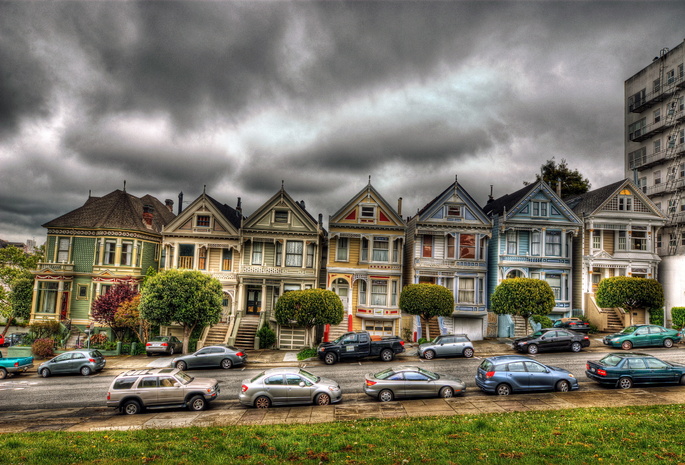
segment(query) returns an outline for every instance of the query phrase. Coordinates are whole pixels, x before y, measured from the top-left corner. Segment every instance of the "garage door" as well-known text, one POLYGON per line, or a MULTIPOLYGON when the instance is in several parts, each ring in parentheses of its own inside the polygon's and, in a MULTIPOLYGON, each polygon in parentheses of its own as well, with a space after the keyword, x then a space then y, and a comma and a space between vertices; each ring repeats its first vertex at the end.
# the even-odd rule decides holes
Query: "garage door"
POLYGON ((466 334, 471 341, 483 340, 483 320, 479 318, 445 318, 444 323, 447 329, 454 334, 466 334))
POLYGON ((284 350, 298 350, 306 347, 305 338, 305 330, 300 328, 281 327, 278 344, 279 349, 284 350))

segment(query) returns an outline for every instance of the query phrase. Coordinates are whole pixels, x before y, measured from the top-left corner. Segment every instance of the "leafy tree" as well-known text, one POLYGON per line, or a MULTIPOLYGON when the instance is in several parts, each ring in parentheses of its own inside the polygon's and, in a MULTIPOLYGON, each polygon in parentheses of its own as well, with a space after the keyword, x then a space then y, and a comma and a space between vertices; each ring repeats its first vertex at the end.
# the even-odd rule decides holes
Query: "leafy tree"
POLYGON ((601 280, 598 286, 596 294, 597 305, 604 308, 620 307, 630 311, 637 309, 644 309, 649 310, 663 307, 664 303, 663 289, 660 283, 654 279, 619 276, 601 280))
POLYGON ((141 293, 141 299, 139 307, 141 317, 156 325, 170 325, 175 323, 181 325, 183 329, 183 351, 187 352, 191 335, 195 329, 214 324, 221 319, 223 293, 221 283, 216 279, 198 271, 173 269, 158 273, 148 279, 141 293))
MULTIPOLYGON (((552 187, 555 188, 558 182, 561 181, 561 197, 566 198, 570 196, 582 194, 588 192, 591 186, 588 179, 584 177, 578 170, 571 170, 568 166, 567 161, 563 158, 558 165, 553 158, 541 166, 541 174, 536 174, 536 181, 543 180, 552 187)), ((528 182, 524 182, 524 185, 528 185, 528 182)))
POLYGON ((92 316, 95 321, 106 326, 110 327, 117 340, 122 340, 125 327, 118 324, 116 320, 115 315, 120 305, 134 298, 138 293, 136 289, 131 285, 127 283, 119 283, 111 288, 107 293, 98 297, 92 304, 92 316))
POLYGON ((491 297, 491 308, 494 313, 499 314, 506 314, 522 316, 527 322, 531 315, 547 315, 553 310, 555 303, 554 293, 547 282, 539 279, 525 278, 504 279, 495 289, 491 297))
POLYGON ((33 276, 29 271, 36 269, 37 265, 43 258, 43 247, 39 248, 33 253, 29 254, 18 248, 12 246, 0 249, 0 314, 8 320, 1 335, 5 336, 14 318, 28 319, 30 315, 30 308, 32 296, 33 276))
POLYGON ((114 321, 117 326, 129 329, 135 333, 141 343, 145 343, 149 339, 150 323, 141 317, 139 309, 140 301, 140 293, 129 300, 125 301, 119 305, 114 315, 114 321))
POLYGON ((425 283, 413 284, 405 286, 400 295, 399 306, 402 311, 414 315, 420 315, 426 323, 425 327, 426 331, 426 338, 430 340, 429 322, 433 317, 440 316, 446 317, 451 315, 454 310, 454 298, 452 292, 448 289, 440 285, 425 283))
POLYGON ((307 290, 291 291, 286 293, 278 299, 274 314, 276 320, 280 325, 299 326, 307 328, 309 333, 314 326, 328 324, 337 325, 344 319, 344 310, 341 300, 333 291, 322 289, 305 289, 307 290))

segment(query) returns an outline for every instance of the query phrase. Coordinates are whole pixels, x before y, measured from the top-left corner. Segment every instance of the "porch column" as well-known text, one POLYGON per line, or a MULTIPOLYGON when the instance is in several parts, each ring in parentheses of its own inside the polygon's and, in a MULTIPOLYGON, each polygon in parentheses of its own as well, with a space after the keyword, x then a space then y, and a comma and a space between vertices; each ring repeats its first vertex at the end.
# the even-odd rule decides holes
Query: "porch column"
POLYGON ((266 293, 267 287, 266 285, 263 281, 262 287, 260 311, 261 314, 261 312, 266 310, 266 307, 265 302, 266 304, 267 291, 266 293))
POLYGON ((173 247, 174 251, 173 258, 173 262, 171 268, 175 268, 174 269, 178 268, 179 252, 180 248, 178 243, 175 243, 173 247))
POLYGON ((64 291, 64 281, 60 280, 59 282, 58 280, 58 288, 55 307, 55 315, 57 315, 59 321, 59 316, 61 315, 62 305, 62 299, 64 291))

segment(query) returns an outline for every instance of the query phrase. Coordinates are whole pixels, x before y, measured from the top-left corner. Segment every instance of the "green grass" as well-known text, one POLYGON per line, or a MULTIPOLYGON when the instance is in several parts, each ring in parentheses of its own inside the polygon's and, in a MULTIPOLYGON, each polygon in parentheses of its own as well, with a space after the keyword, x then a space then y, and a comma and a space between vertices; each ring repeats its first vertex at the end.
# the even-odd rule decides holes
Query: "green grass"
POLYGON ((646 464, 685 463, 685 405, 622 407, 439 417, 406 417, 384 420, 375 419, 307 425, 230 426, 226 427, 84 433, 44 432, 0 435, 0 454, 3 464, 163 464, 180 463, 203 464, 229 463, 252 464, 309 464, 330 463, 353 464, 471 464, 477 462, 499 464, 646 464))
POLYGON ((309 358, 312 358, 317 357, 317 349, 315 348, 304 348, 299 351, 297 355, 297 359, 300 360, 305 360, 309 358))

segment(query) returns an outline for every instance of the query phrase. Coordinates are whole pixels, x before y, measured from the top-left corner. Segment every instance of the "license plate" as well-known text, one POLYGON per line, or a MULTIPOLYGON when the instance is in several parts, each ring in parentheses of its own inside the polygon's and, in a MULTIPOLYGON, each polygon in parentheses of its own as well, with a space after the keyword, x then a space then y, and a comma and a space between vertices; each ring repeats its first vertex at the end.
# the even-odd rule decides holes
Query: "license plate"
POLYGON ((596 370, 595 368, 591 367, 590 370, 590 372, 594 373, 596 370))

